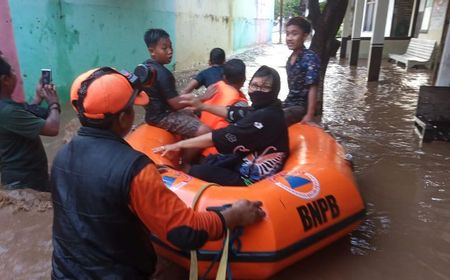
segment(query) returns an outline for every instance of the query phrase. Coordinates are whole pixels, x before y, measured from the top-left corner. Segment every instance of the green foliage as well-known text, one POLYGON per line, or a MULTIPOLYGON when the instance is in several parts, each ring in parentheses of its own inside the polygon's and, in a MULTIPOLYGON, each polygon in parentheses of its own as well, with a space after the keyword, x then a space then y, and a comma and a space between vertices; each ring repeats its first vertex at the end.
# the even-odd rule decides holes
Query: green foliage
MULTIPOLYGON (((302 0, 284 0, 283 3, 283 17, 287 18, 300 15, 300 7, 302 0)), ((280 0, 276 0, 275 3, 274 18, 277 18, 280 14, 280 0)))
POLYGON ((337 38, 341 38, 342 36, 343 27, 342 24, 341 25, 337 32, 336 37, 337 38))
MULTIPOLYGON (((303 11, 302 10, 302 5, 305 9, 307 5, 306 0, 284 0, 283 3, 283 17, 287 18, 297 16, 301 16, 303 11)), ((280 14, 280 0, 275 0, 274 18, 278 18, 280 14)), ((327 3, 327 1, 321 0, 319 0, 319 2, 321 13, 323 10, 327 3)), ((312 1, 314 0, 309 0, 312 1)))

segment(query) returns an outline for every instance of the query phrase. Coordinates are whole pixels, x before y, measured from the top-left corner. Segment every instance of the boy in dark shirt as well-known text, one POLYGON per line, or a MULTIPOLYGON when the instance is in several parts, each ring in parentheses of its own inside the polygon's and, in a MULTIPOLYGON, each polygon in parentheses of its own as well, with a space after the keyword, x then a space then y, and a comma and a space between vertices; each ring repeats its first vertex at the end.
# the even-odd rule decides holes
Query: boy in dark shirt
POLYGON ((145 107, 146 111, 145 119, 148 124, 156 126, 166 130, 172 133, 180 135, 184 138, 189 138, 207 133, 211 130, 206 126, 202 124, 198 118, 189 110, 180 110, 188 106, 181 102, 183 99, 176 90, 174 75, 163 65, 171 63, 173 52, 172 45, 169 34, 165 31, 161 29, 150 29, 144 34, 144 39, 151 57, 143 63, 150 66, 156 70, 157 76, 155 83, 150 87, 145 90, 150 98, 150 103, 145 107))
POLYGON ((204 70, 199 72, 188 84, 185 89, 181 90, 181 94, 186 94, 191 93, 194 89, 198 89, 202 86, 208 87, 213 84, 223 79, 223 65, 225 61, 225 53, 223 49, 219 48, 215 48, 210 51, 210 56, 209 63, 210 67, 204 70))

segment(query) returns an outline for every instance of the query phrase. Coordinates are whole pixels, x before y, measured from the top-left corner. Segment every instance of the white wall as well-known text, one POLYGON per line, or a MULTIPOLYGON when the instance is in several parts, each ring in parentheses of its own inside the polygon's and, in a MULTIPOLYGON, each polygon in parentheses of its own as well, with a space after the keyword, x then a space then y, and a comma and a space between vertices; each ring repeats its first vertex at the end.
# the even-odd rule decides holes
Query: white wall
POLYGON ((450 86, 450 28, 448 28, 445 43, 443 50, 442 58, 441 59, 440 66, 436 83, 436 86, 450 86))

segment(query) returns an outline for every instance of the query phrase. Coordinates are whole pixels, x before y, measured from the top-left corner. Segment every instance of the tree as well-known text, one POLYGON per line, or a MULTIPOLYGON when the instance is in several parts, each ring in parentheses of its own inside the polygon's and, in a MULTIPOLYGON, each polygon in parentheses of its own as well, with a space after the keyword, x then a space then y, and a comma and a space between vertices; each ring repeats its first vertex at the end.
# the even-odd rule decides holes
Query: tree
POLYGON ((348 0, 327 0, 329 1, 319 3, 319 0, 308 0, 308 7, 309 11, 308 18, 311 22, 315 33, 312 38, 310 49, 314 50, 317 53, 321 60, 321 84, 319 88, 317 111, 318 114, 322 114, 323 100, 323 84, 326 72, 327 66, 331 57, 335 55, 340 46, 340 41, 336 40, 336 35, 342 23, 346 10, 348 4, 348 0))

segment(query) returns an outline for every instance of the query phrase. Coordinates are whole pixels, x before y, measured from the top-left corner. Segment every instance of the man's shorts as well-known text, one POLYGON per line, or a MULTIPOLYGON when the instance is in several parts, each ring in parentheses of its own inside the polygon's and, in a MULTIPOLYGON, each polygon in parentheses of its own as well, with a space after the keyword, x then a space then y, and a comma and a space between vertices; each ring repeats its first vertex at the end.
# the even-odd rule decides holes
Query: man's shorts
POLYGON ((301 121, 306 114, 306 108, 302 106, 293 106, 282 109, 284 110, 285 121, 288 126, 301 121))
POLYGON ((195 136, 200 126, 202 125, 199 119, 193 112, 186 110, 179 110, 181 111, 172 112, 160 121, 157 126, 166 130, 174 134, 180 135, 184 138, 191 138, 195 136))

